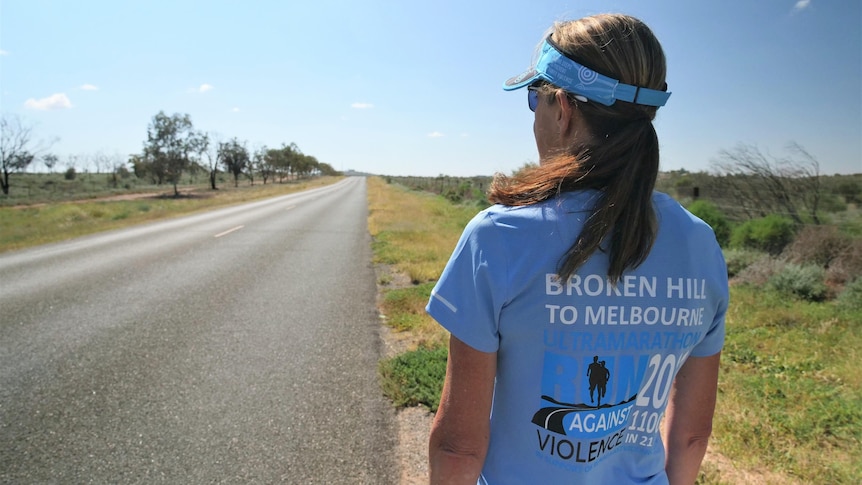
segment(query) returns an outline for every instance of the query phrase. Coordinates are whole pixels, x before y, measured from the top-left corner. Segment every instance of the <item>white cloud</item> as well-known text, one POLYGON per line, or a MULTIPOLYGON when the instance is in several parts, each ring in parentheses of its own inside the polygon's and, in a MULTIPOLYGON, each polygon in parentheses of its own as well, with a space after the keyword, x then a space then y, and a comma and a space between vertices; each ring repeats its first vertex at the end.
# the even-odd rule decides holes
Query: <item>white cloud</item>
POLYGON ((0 56, 4 56, 9 55, 9 52, 4 50, 0 49, 0 56))
POLYGON ((65 93, 56 93, 45 98, 39 99, 30 98, 24 103, 27 108, 38 110, 50 110, 67 109, 72 108, 72 105, 65 93))
POLYGON ((355 109, 368 109, 373 108, 374 105, 370 103, 358 102, 351 104, 351 107, 355 109))
POLYGON ((214 89, 214 86, 210 85, 211 84, 204 83, 198 88, 198 92, 200 93, 204 93, 214 89))
POLYGON ((81 86, 80 87, 81 90, 90 91, 97 91, 100 89, 96 86, 91 84, 85 84, 81 86))
POLYGON ((231 112, 237 113, 235 112, 240 112, 240 108, 236 107, 235 107, 233 108, 232 108, 231 112))
POLYGON ((811 2, 811 0, 798 0, 795 4, 793 10, 796 11, 800 11, 805 9, 809 7, 811 2))
POLYGON ((433 132, 428 134, 427 136, 431 138, 439 138, 445 136, 443 133, 436 131, 433 132))
POLYGON ((465 138, 469 137, 469 134, 468 133, 462 133, 459 135, 463 138, 465 138))

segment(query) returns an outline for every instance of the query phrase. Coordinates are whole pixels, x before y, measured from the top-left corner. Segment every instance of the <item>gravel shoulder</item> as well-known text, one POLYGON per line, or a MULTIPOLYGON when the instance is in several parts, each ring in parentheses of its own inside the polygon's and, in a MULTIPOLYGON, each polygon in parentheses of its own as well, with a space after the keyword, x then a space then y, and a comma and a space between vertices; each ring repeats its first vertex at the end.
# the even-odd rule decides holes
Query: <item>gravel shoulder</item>
MULTIPOLYGON (((427 407, 423 406, 417 406, 396 410, 397 441, 396 454, 396 462, 400 470, 400 484, 405 485, 416 485, 428 483, 427 447, 433 415, 427 407)), ((380 335, 384 349, 382 358, 390 358, 416 347, 410 333, 394 331, 381 320, 380 335)), ((398 274, 388 265, 376 264, 375 269, 378 285, 378 302, 385 290, 411 285, 409 278, 398 274), (380 281, 388 281, 384 286, 380 281)))

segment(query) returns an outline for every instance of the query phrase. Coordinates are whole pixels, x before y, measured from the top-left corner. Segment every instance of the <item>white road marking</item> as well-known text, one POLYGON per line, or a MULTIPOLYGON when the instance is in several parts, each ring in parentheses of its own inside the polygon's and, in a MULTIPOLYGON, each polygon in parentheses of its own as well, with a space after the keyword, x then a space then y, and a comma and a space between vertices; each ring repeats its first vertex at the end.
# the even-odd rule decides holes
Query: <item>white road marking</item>
POLYGON ((244 225, 241 225, 225 231, 221 233, 215 235, 214 238, 218 238, 244 228, 244 225))

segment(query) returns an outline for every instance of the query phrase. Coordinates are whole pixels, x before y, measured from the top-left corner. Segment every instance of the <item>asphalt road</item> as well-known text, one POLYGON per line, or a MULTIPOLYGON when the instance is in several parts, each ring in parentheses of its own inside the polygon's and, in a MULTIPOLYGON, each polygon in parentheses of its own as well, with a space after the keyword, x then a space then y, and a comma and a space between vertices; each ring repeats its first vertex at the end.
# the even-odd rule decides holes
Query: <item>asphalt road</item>
POLYGON ((269 200, 12 253, 0 255, 0 483, 316 483, 383 484, 396 482, 394 413, 379 391, 376 370, 381 348, 374 302, 376 292, 368 232, 365 178, 349 178, 339 184, 269 200))

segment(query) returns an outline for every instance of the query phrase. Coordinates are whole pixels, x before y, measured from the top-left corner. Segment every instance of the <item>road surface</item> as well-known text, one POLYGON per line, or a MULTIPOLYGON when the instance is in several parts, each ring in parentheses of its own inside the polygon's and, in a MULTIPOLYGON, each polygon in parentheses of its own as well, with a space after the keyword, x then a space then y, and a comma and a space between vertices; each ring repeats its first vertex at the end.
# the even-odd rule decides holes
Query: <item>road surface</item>
POLYGON ((396 483, 394 413, 380 393, 376 371, 381 348, 374 302, 376 292, 366 222, 365 178, 349 178, 335 185, 197 215, 0 255, 0 483, 396 483))

